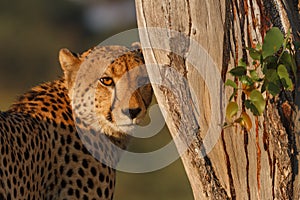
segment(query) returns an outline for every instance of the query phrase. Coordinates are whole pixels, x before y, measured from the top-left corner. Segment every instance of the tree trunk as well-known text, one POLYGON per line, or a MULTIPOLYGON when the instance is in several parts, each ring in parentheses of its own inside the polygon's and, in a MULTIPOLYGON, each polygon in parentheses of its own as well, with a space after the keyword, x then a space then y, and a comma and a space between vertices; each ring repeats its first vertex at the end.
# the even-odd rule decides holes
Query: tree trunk
POLYGON ((239 59, 243 58, 250 62, 246 47, 252 47, 262 42, 266 32, 272 26, 278 27, 285 33, 291 28, 294 40, 299 40, 298 34, 299 28, 298 1, 270 0, 227 0, 223 1, 213 0, 136 0, 137 16, 141 42, 148 71, 159 104, 165 114, 166 122, 180 154, 196 200, 205 199, 300 199, 299 153, 300 141, 300 115, 299 108, 300 100, 297 88, 291 95, 283 93, 275 98, 267 98, 266 109, 261 117, 253 118, 254 125, 250 131, 241 130, 237 125, 223 130, 224 112, 229 93, 228 89, 224 90, 223 84, 230 69, 237 65, 239 59))

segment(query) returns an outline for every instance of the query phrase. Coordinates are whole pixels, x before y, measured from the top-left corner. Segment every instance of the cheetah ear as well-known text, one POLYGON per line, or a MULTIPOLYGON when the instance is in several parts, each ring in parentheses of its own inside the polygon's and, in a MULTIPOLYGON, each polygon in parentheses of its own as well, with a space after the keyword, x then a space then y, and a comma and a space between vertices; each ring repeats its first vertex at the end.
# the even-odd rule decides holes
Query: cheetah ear
POLYGON ((143 50, 140 42, 134 42, 133 44, 132 42, 130 49, 131 51, 135 51, 136 54, 137 52, 138 56, 139 54, 142 59, 143 57, 143 50))
POLYGON ((134 49, 140 49, 141 51, 142 47, 140 42, 134 42, 131 44, 131 48, 134 49))
POLYGON ((73 84, 75 81, 77 72, 78 72, 80 65, 82 61, 78 56, 67 49, 65 48, 64 48, 59 51, 59 61, 62 69, 64 73, 64 77, 66 82, 66 85, 69 91, 72 89, 73 84))

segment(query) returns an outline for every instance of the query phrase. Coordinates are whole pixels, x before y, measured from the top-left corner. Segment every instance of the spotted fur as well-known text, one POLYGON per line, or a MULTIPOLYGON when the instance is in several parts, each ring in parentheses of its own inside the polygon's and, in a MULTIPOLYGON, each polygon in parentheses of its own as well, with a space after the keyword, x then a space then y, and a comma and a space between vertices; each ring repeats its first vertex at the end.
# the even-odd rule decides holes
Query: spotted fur
MULTIPOLYGON (((102 63, 103 73, 99 75, 99 79, 104 76, 113 78, 115 82, 127 71, 143 63, 141 51, 131 51, 123 47, 98 47, 78 55, 74 54, 66 49, 60 50, 60 62, 65 76, 59 80, 42 84, 33 88, 22 96, 5 112, 0 112, 0 199, 106 199, 113 199, 115 180, 115 169, 100 162, 98 157, 105 155, 113 156, 109 144, 91 143, 94 148, 99 150, 97 158, 84 143, 78 133, 74 118, 74 111, 71 105, 80 89, 76 88, 76 83, 78 86, 77 74, 84 62, 93 65, 92 59, 98 59, 98 64, 102 63), (119 48, 121 53, 114 55, 119 48), (108 59, 109 62, 101 62, 108 59)), ((89 88, 96 93, 94 101, 97 115, 104 116, 99 122, 103 134, 115 144, 121 148, 126 148, 127 136, 118 126, 118 119, 127 117, 133 123, 139 118, 143 117, 151 100, 152 92, 150 85, 146 85, 138 89, 131 97, 127 109, 140 109, 139 113, 126 113, 122 112, 122 99, 118 99, 118 106, 112 109, 112 104, 115 100, 114 91, 119 89, 105 86, 98 81, 95 87, 89 88), (119 116, 121 112, 124 116, 119 116)), ((138 73, 136 77, 131 77, 124 84, 124 88, 138 80, 138 73)), ((99 137, 96 133, 93 137, 99 137)))

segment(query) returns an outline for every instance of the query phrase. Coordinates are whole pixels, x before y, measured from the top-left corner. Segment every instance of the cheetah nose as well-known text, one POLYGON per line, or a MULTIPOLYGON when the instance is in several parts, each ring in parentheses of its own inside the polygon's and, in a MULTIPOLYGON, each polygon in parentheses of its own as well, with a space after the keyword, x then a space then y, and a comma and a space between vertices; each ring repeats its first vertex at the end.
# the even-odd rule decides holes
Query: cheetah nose
POLYGON ((134 119, 138 116, 141 111, 141 109, 139 108, 134 108, 132 109, 126 109, 122 110, 123 113, 128 116, 132 119, 134 119))

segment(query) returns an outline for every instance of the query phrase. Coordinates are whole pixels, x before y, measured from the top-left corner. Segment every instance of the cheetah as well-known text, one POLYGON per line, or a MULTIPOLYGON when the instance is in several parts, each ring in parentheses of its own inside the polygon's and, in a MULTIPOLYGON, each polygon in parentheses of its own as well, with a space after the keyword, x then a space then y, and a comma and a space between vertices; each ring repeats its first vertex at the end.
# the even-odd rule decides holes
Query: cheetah
POLYGON ((59 61, 64 74, 60 79, 44 83, 33 88, 23 95, 4 112, 0 112, 0 199, 84 199, 113 199, 115 183, 116 165, 120 157, 121 151, 125 149, 130 139, 130 133, 135 125, 139 123, 143 118, 152 99, 152 89, 147 76, 146 70, 140 66, 144 65, 142 53, 139 49, 132 49, 121 46, 97 46, 80 54, 73 53, 67 49, 61 49, 59 53, 59 61))

